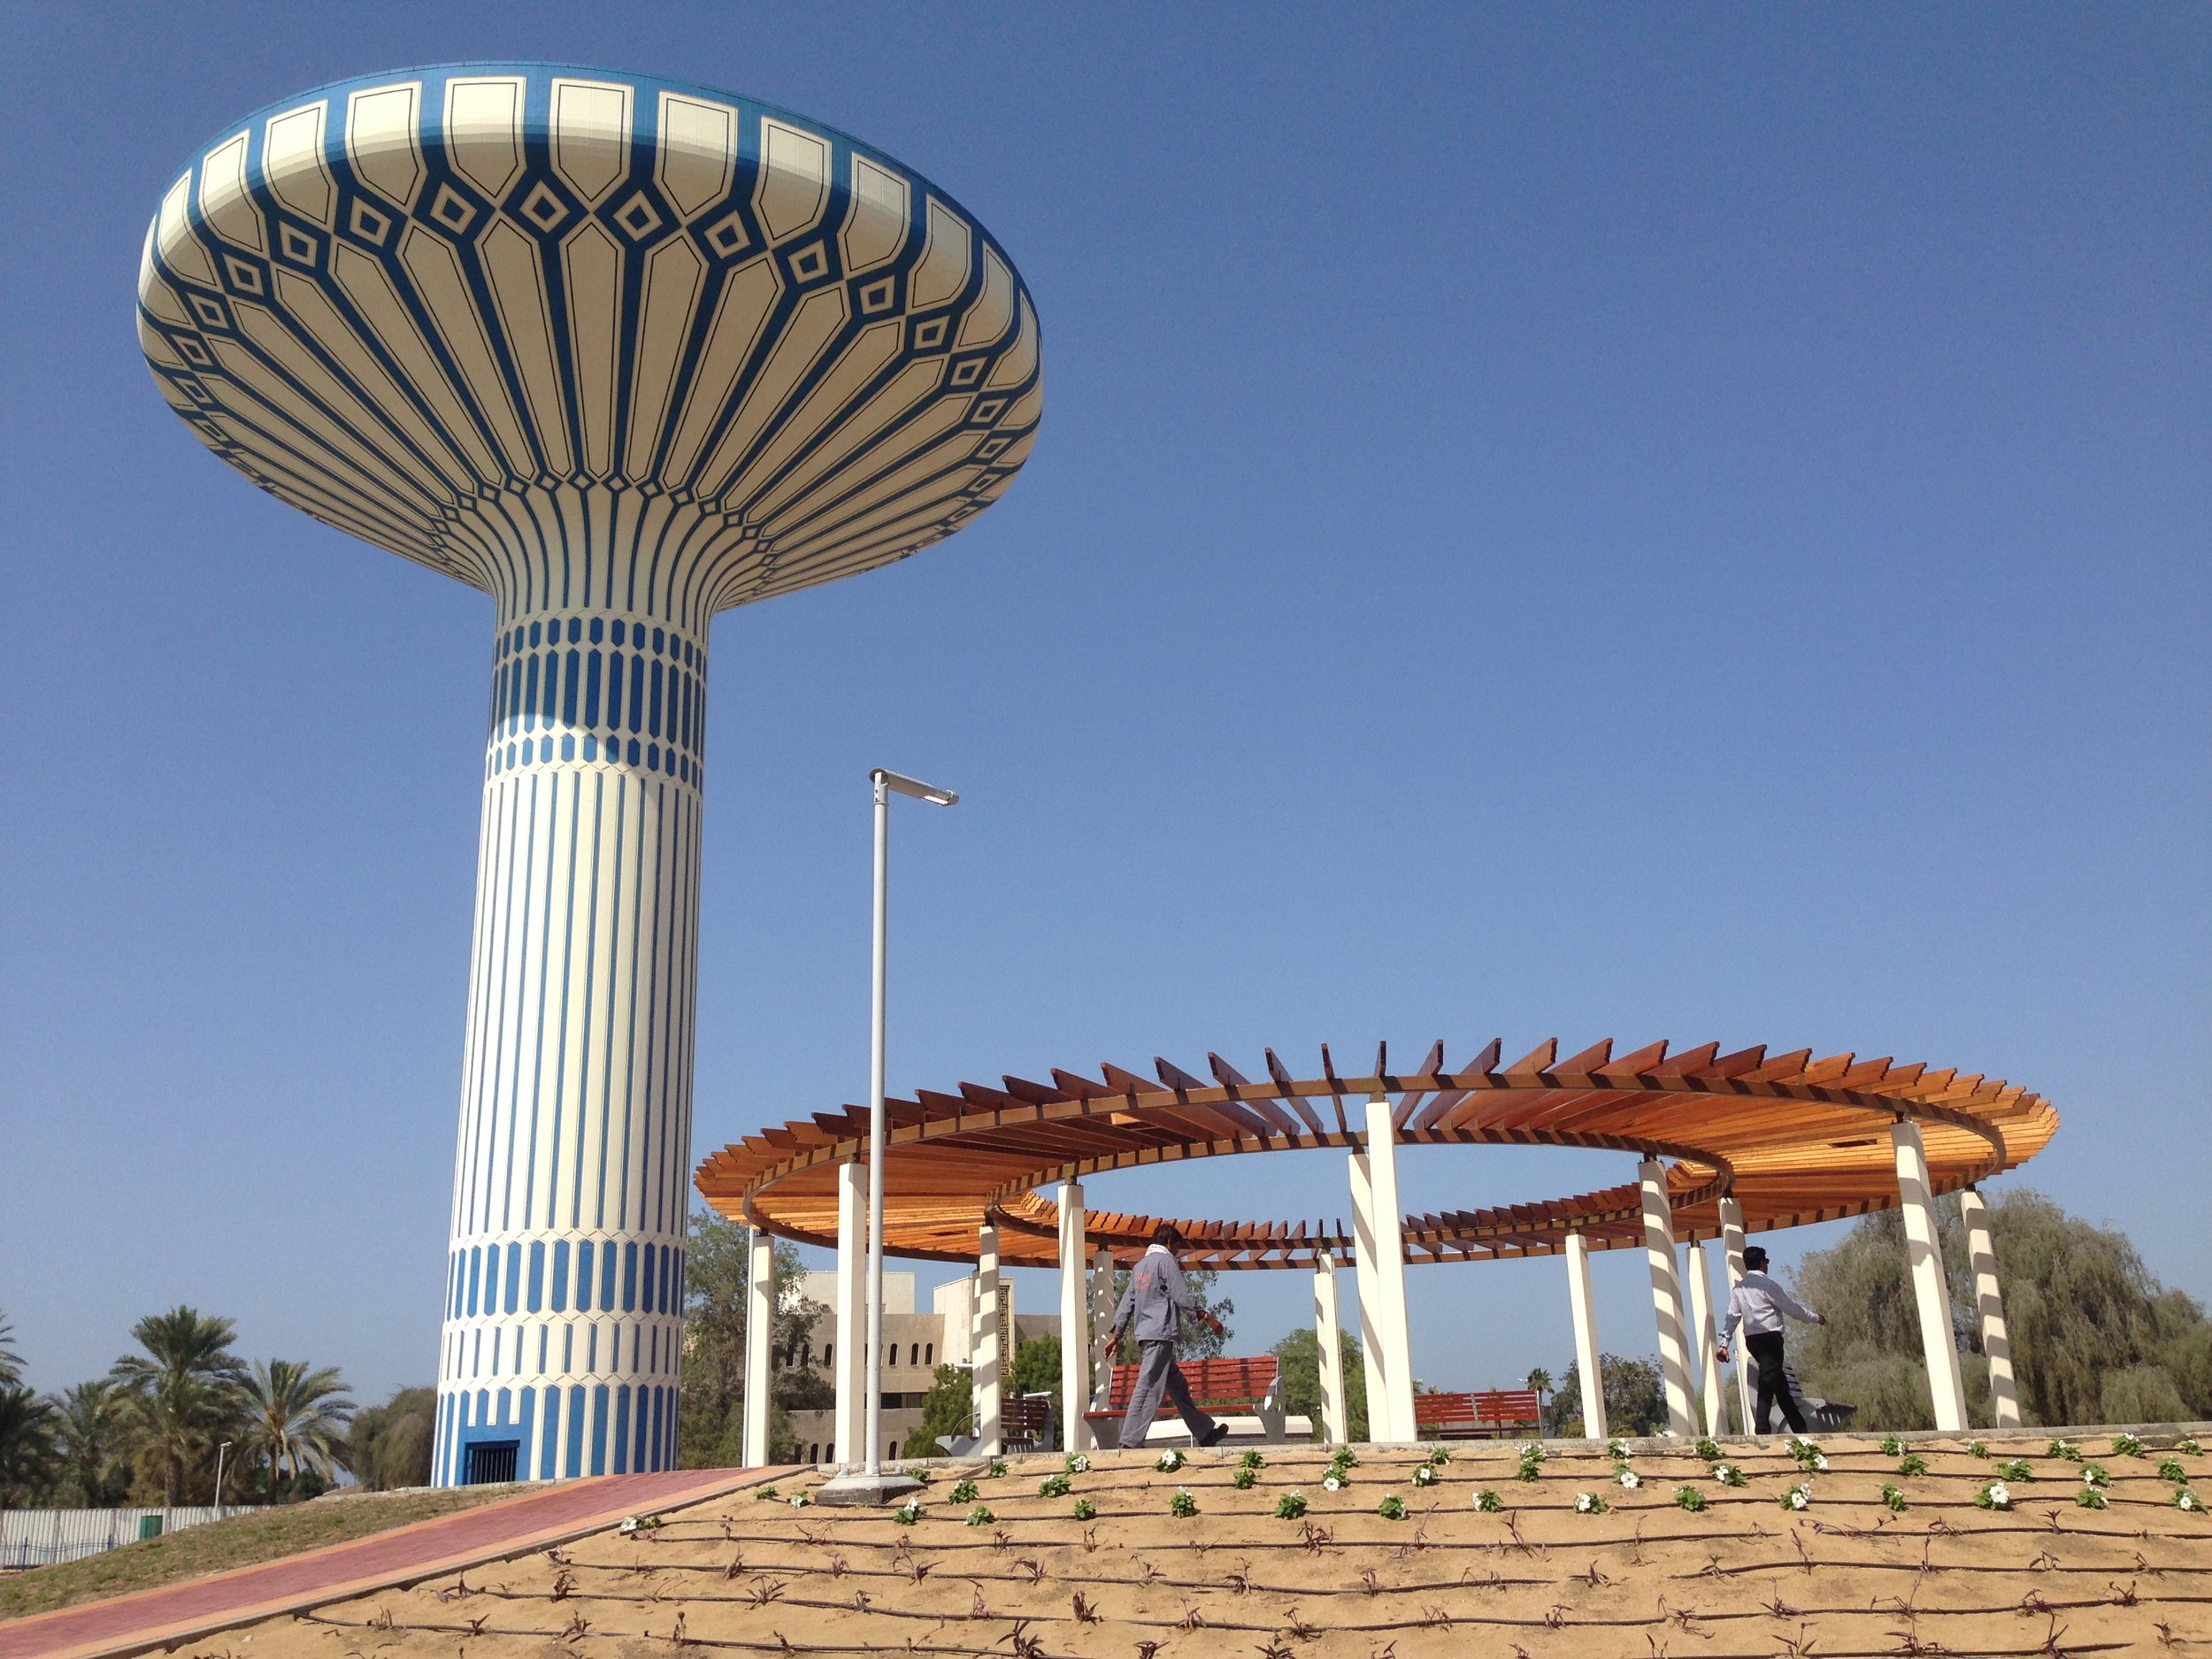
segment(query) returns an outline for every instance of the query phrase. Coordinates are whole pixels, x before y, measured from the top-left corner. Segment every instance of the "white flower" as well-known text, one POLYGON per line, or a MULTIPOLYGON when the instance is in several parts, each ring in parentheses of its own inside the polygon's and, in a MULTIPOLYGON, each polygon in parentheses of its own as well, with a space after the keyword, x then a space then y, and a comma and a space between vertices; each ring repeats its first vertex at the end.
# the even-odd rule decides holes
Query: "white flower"
POLYGON ((1574 1509, 1577 1513, 1587 1514, 1598 1512, 1602 1501, 1594 1493, 1581 1492, 1577 1494, 1574 1502, 1574 1509))
POLYGON ((1623 1470, 1618 1476, 1618 1483, 1625 1489, 1633 1490, 1640 1486, 1640 1478, 1633 1470, 1623 1470))
POLYGON ((1330 1492, 1336 1492, 1343 1489, 1345 1483, 1342 1478, 1333 1471, 1325 1476, 1322 1485, 1324 1489, 1330 1492))
POLYGON ((1435 1484, 1437 1477, 1432 1467, 1425 1464, 1417 1468, 1413 1476, 1414 1485, 1426 1486, 1435 1484))
POLYGON ((1171 1472, 1181 1468, 1185 1460, 1180 1450, 1171 1448, 1164 1451, 1156 1461, 1156 1469, 1163 1472, 1171 1472))
POLYGON ((794 1493, 788 1501, 791 1507, 795 1509, 807 1507, 810 1502, 809 1495, 803 1491, 794 1493))
POLYGON ((1066 1466, 1069 1472, 1075 1473, 1087 1472, 1091 1467, 1090 1460, 1084 1455, 1078 1453, 1069 1459, 1066 1466))
POLYGON ((1738 1471, 1736 1466, 1727 1463, 1718 1463, 1713 1466, 1712 1474, 1724 1484, 1730 1482, 1738 1471))
POLYGON ((1811 1460, 1811 1465, 1816 1471, 1826 1472, 1830 1468, 1829 1461, 1824 1454, 1816 1454, 1811 1460))
POLYGON ((630 1516, 623 1518, 619 1526, 620 1534, 628 1535, 636 1532, 640 1526, 639 1517, 630 1516))
POLYGON ((2011 1501, 2009 1491, 2006 1485, 2001 1482, 1992 1483, 1988 1489, 1988 1494, 1993 1504, 1999 1508, 2008 1507, 2011 1501))
POLYGON ((2176 1501, 2177 1508, 2185 1511, 2195 1511, 2203 1509, 2202 1502, 2193 1492, 2185 1488, 2177 1495, 2176 1501))
POLYGON ((1787 1500, 1789 1507, 1793 1509, 1803 1509, 1809 1506, 1810 1496, 1810 1488, 1809 1485, 1801 1485, 1790 1490, 1787 1500))

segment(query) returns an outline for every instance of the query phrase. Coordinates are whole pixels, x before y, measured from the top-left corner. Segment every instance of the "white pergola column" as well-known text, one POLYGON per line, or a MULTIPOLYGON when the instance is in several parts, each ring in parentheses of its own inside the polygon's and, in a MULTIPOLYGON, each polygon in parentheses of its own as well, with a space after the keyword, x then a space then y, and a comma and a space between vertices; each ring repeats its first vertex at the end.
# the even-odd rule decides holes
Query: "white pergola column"
POLYGON ((978 1450, 986 1456, 997 1456, 1002 1451, 1002 1393, 1003 1383, 999 1362, 1001 1343, 998 1316, 998 1244, 995 1227, 987 1225, 979 1229, 978 1266, 973 1284, 975 1299, 971 1331, 971 1367, 978 1450))
POLYGON ((1341 1445, 1349 1440, 1348 1414, 1340 1342, 1340 1327, 1335 1261, 1325 1256, 1316 1263, 1314 1288, 1317 1336, 1318 1346, 1318 1374, 1325 1444, 1341 1445))
POLYGON ((763 1229, 754 1228, 749 1248, 746 1315, 745 1375, 742 1420, 742 1461, 746 1467, 757 1468, 767 1464, 772 1383, 771 1353, 776 1303, 773 1238, 763 1229))
POLYGON ((1961 1190, 1962 1214, 1966 1226, 1982 1345, 1987 1360, 1993 1411, 1993 1426, 2000 1429, 2019 1427, 2022 1418, 2010 1355, 2008 1332, 2003 1309, 1986 1204, 1977 1188, 1970 1187, 1961 1190))
POLYGON ((1658 1159, 1646 1158, 1640 1163, 1642 1221, 1655 1306, 1663 1381, 1668 1410, 1668 1433, 1688 1439, 1695 1435, 1687 1340, 1664 1167, 1658 1159))
POLYGON ((1088 1327, 1088 1302, 1086 1278, 1086 1222, 1083 1189, 1078 1181, 1063 1182, 1059 1195, 1059 1272, 1063 1449, 1069 1452, 1087 1451, 1093 1444, 1088 1425, 1083 1415, 1088 1402, 1091 1372, 1088 1327))
POLYGON ((1567 1236, 1566 1249, 1571 1309, 1585 1437, 1603 1440, 1609 1434, 1602 1388, 1602 1376, 1590 1273, 1588 1240, 1581 1233, 1571 1233, 1567 1236))
POLYGON ((1966 1427, 1963 1385, 1952 1323, 1952 1311, 1938 1238, 1932 1194, 1924 1141, 1916 1123, 1901 1118, 1891 1126, 1912 1280, 1917 1306, 1937 1428, 1942 1432, 1962 1432, 1966 1427))
POLYGON ((1376 1244, 1372 1217, 1373 1204, 1369 1160, 1363 1152, 1354 1152, 1348 1160, 1352 1214, 1355 1287, 1357 1295, 1362 1363, 1369 1415, 1368 1431, 1371 1440, 1389 1440, 1383 1349, 1378 1334, 1380 1294, 1376 1283, 1375 1261, 1376 1244))
MULTIPOLYGON (((1409 1442, 1418 1438, 1415 1415, 1401 1204, 1395 1164, 1395 1134, 1391 1101, 1383 1094, 1368 1101, 1366 1119, 1371 1225, 1379 1304, 1376 1331, 1384 1350, 1382 1367, 1388 1409, 1389 1440, 1409 1442)), ((1371 1433, 1374 1432, 1375 1401, 1370 1396, 1371 1433)))
POLYGON ((1711 1298, 1705 1248, 1701 1241, 1691 1240, 1686 1246, 1686 1268, 1688 1279, 1689 1325, 1696 1347, 1696 1362, 1693 1369, 1698 1381, 1699 1417, 1703 1433, 1717 1436, 1725 1432, 1722 1370, 1717 1356, 1717 1322, 1711 1298))
POLYGON ((839 1224, 839 1246, 836 1269, 839 1302, 834 1322, 834 1459, 840 1465, 853 1466, 864 1459, 865 1374, 864 1348, 866 1251, 865 1229, 867 1171, 864 1164, 856 1161, 839 1165, 837 1182, 839 1224))
POLYGON ((1110 1402, 1114 1359, 1110 1327, 1114 1310, 1113 1291, 1115 1271, 1110 1253, 1102 1246, 1092 1252, 1089 1286, 1092 1374, 1091 1398, 1094 1404, 1102 1408, 1110 1402))
MULTIPOLYGON (((1718 1208, 1722 1231, 1724 1292, 1719 1317, 1724 1322, 1735 1288, 1746 1271, 1744 1256, 1746 1240, 1740 1202, 1732 1195, 1720 1199, 1718 1208)), ((1744 1433, 1764 1432, 1763 1425, 1755 1428, 1752 1421, 1754 1404, 1752 1370, 1747 1354, 1740 1349, 1741 1332, 1738 1333, 1738 1348, 1732 1350, 1740 1419, 1744 1433)))

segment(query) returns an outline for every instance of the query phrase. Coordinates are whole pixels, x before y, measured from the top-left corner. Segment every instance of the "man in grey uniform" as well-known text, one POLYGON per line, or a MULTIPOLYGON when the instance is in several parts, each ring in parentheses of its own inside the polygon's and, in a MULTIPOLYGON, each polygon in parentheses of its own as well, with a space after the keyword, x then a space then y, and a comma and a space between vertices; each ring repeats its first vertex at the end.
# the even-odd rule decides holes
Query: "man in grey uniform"
POLYGON ((1825 1325, 1825 1317, 1801 1305, 1765 1271, 1769 1257, 1763 1247, 1750 1246, 1744 1250, 1745 1271, 1732 1292, 1727 1318, 1719 1334, 1717 1356, 1724 1363, 1729 1358, 1729 1342, 1740 1322, 1748 1358, 1756 1363, 1756 1397, 1752 1433, 1767 1433, 1772 1409, 1778 1403, 1785 1424, 1801 1436, 1806 1426, 1785 1371, 1784 1345, 1785 1316, 1807 1324, 1825 1325))
POLYGON ((1172 1398, 1196 1446, 1213 1446, 1227 1434, 1227 1425, 1213 1419, 1196 1405, 1174 1356, 1182 1318, 1197 1319, 1224 1335, 1219 1321, 1199 1307, 1174 1256, 1182 1240, 1173 1224, 1163 1223, 1131 1274, 1130 1282, 1112 1319, 1112 1338, 1116 1346, 1127 1331, 1139 1344, 1138 1374, 1122 1422, 1118 1443, 1120 1448, 1142 1448, 1161 1403, 1164 1391, 1172 1398))

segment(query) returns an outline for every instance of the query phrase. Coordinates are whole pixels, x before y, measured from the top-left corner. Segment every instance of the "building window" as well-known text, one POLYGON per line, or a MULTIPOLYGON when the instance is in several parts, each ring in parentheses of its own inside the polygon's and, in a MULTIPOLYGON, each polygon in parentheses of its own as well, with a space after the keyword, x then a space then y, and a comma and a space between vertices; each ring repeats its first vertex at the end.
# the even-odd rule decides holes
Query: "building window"
POLYGON ((910 1366, 919 1365, 920 1360, 919 1343, 910 1346, 909 1363, 910 1366))
POLYGON ((933 1366, 933 1342, 925 1345, 924 1355, 924 1364, 933 1366))
POLYGON ((834 1344, 826 1344, 823 1352, 822 1363, 825 1368, 831 1366, 833 1361, 834 1344))
POLYGON ((810 1448, 808 1458, 809 1462, 818 1464, 820 1461, 821 1448, 819 1442, 812 1444, 810 1448))

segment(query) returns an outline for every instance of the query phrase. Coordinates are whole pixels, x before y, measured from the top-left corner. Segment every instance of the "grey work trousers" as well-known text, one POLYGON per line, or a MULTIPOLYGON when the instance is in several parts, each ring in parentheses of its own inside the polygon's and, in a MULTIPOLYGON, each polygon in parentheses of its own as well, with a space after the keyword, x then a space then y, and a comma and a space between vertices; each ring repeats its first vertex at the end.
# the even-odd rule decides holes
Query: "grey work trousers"
POLYGON ((1164 1392, 1172 1399, 1195 1444, 1202 1444, 1217 1423, 1195 1404, 1186 1379, 1175 1361, 1174 1342, 1168 1340, 1141 1342, 1137 1377, 1121 1425, 1118 1444, 1122 1448, 1142 1448, 1161 1405, 1164 1392))

